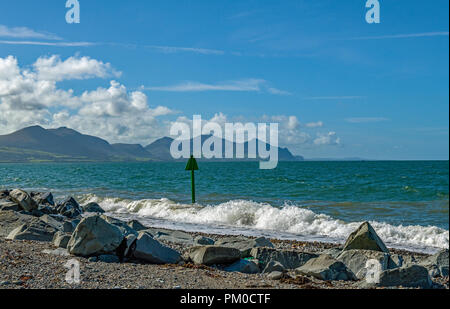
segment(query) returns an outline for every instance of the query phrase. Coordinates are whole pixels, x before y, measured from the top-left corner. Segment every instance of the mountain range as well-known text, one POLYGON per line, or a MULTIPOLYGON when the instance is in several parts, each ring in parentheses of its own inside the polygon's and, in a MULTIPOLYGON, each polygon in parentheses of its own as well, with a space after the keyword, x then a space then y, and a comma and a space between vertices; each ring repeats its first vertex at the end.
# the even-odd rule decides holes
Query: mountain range
MULTIPOLYGON (((0 135, 0 162, 96 162, 152 161, 175 161, 170 154, 170 149, 173 139, 169 137, 163 137, 144 147, 139 144, 110 144, 105 140, 98 137, 82 134, 72 129, 64 127, 56 129, 45 129, 40 126, 32 126, 17 131, 7 135, 0 135)), ((279 161, 302 161, 303 157, 299 156, 295 156, 286 148, 278 148, 279 161)), ((245 158, 249 150, 247 141, 244 145, 245 158)), ((212 136, 202 136, 202 143, 203 141, 212 136)), ((223 161, 228 159, 210 159, 216 161, 223 161)), ((224 149, 225 142, 222 138, 222 144, 224 149)), ((189 143, 192 147, 192 138, 189 143)), ((236 143, 234 143, 234 149, 236 149, 236 143)), ((257 160, 255 159, 245 159, 248 160, 257 160)))

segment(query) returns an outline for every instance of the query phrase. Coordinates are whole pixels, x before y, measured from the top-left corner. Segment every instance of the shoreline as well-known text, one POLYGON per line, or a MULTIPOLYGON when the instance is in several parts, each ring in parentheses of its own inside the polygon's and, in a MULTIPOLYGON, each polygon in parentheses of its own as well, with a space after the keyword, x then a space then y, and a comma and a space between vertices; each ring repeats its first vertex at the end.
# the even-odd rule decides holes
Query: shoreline
MULTIPOLYGON (((311 243, 318 244, 322 244, 323 246, 336 247, 342 246, 345 242, 345 239, 334 239, 330 237, 324 236, 300 235, 287 232, 278 232, 273 230, 255 229, 244 227, 229 226, 228 229, 235 229, 234 231, 228 230, 225 227, 221 228, 214 228, 207 225, 202 225, 202 229, 194 230, 198 225, 191 223, 187 223, 194 227, 193 229, 187 228, 186 222, 176 222, 165 219, 160 219, 160 221, 170 222, 172 224, 152 224, 152 228, 158 228, 182 232, 209 237, 224 237, 241 236, 250 238, 267 237, 273 242, 311 243), (203 229, 206 228, 211 228, 210 232, 203 229), (313 240, 312 238, 317 238, 317 240, 313 240), (277 233, 280 237, 276 237, 277 233)), ((389 249, 396 252, 408 252, 412 254, 427 255, 432 255, 439 251, 448 248, 416 246, 414 249, 405 245, 387 243, 389 249)), ((131 220, 144 221, 149 218, 142 217, 134 214, 127 214, 106 212, 107 215, 120 220, 131 220)))
MULTIPOLYGON (((229 272, 214 266, 196 265, 191 263, 179 264, 149 264, 138 261, 129 261, 125 263, 115 263, 98 261, 94 262, 88 258, 60 255, 61 251, 55 250, 53 243, 21 240, 6 240, 0 237, 0 289, 138 289, 283 289, 365 289, 361 281, 325 281, 306 276, 296 276, 292 270, 287 273, 293 277, 287 277, 280 280, 273 280, 262 274, 248 274, 237 272, 229 272), (65 275, 68 270, 64 265, 70 260, 74 258, 80 262, 81 276, 81 284, 70 284, 65 281, 65 275)), ((339 245, 316 242, 308 242, 270 239, 277 250, 292 250, 302 252, 320 253, 326 250, 339 248, 339 245)), ((431 255, 422 254, 401 250, 390 249, 391 254, 398 254, 423 259, 431 255)), ((186 251, 186 246, 160 239, 161 243, 181 252, 186 251)), ((222 235, 197 233, 187 233, 194 237, 199 236, 209 237, 217 240, 235 235, 222 235)), ((434 282, 447 290, 450 284, 447 278, 433 278, 434 282)), ((408 289, 404 287, 393 287, 400 289, 408 289)), ((377 289, 384 289, 381 287, 373 287, 377 289)))
POLYGON ((324 289, 409 288, 448 289, 448 249, 433 255, 396 249, 388 249, 369 222, 365 222, 349 234, 345 244, 294 240, 282 240, 268 237, 192 232, 163 228, 128 218, 116 219, 94 202, 82 206, 72 197, 55 203, 50 192, 27 192, 17 189, 0 191, 0 289, 28 288, 33 289, 51 288, 164 289, 324 289), (65 280, 71 265, 80 265, 81 283, 73 284, 65 280), (368 279, 370 260, 379 264, 380 281, 372 282, 368 279))

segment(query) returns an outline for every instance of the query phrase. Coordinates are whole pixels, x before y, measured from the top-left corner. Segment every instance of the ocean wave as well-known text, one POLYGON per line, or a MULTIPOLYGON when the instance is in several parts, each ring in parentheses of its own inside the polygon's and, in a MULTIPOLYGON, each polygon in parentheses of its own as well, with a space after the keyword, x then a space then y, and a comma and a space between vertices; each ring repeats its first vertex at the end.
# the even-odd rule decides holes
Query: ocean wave
MULTIPOLYGON (((216 205, 194 205, 177 203, 166 198, 158 199, 133 200, 117 198, 104 198, 91 194, 82 197, 81 201, 85 203, 90 202, 97 202, 106 212, 121 214, 131 214, 143 217, 149 217, 185 223, 208 225, 223 225, 231 227, 243 227, 260 230, 298 234, 306 236, 321 236, 336 239, 346 239, 350 233, 356 229, 362 222, 346 222, 336 219, 324 214, 319 214, 307 209, 294 205, 287 204, 283 207, 275 207, 266 203, 261 203, 245 200, 234 200, 216 205)), ((387 244, 405 247, 412 246, 442 248, 449 248, 449 231, 435 226, 418 226, 414 225, 406 226, 401 225, 397 226, 382 222, 370 221, 379 235, 387 244)))

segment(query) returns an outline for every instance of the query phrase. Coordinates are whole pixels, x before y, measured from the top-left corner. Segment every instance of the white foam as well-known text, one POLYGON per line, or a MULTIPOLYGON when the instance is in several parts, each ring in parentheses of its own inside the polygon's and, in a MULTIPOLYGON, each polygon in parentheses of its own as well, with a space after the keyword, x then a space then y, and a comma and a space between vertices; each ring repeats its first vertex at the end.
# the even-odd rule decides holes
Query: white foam
MULTIPOLYGON (((82 202, 96 202, 108 212, 119 214, 131 214, 146 218, 155 218, 185 223, 207 225, 212 226, 216 225, 232 227, 247 228, 255 230, 291 233, 307 236, 316 236, 327 237, 331 239, 346 239, 350 233, 356 229, 362 222, 352 222, 348 223, 323 214, 317 214, 310 210, 293 205, 288 205, 278 208, 267 204, 244 200, 235 200, 220 204, 203 206, 177 203, 168 199, 160 199, 132 200, 116 198, 102 198, 92 195, 82 197, 82 202)), ((371 221, 371 223, 383 241, 394 247, 407 248, 449 248, 449 231, 435 226, 395 226, 387 223, 371 221)))

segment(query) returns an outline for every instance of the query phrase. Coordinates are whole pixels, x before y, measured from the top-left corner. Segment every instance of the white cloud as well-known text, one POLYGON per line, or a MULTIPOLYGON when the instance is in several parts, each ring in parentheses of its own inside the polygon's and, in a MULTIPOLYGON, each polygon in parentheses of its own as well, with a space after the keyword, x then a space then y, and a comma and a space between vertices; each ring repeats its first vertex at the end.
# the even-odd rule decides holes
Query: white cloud
POLYGON ((288 145, 304 145, 302 146, 336 145, 340 144, 340 139, 335 132, 314 132, 319 128, 323 126, 323 121, 311 122, 304 124, 301 123, 296 116, 277 115, 279 116, 263 116, 261 121, 274 122, 279 123, 279 136, 280 144, 288 145), (312 136, 315 133, 317 137, 312 136))
POLYGON ((321 121, 316 121, 318 122, 313 122, 307 123, 306 122, 305 127, 312 128, 322 127, 323 126, 323 122, 321 121))
POLYGON ((203 48, 183 47, 166 46, 150 45, 144 46, 145 47, 159 51, 165 53, 189 52, 198 54, 211 55, 222 55, 226 53, 222 50, 210 49, 203 48))
POLYGON ((317 138, 314 139, 313 143, 316 145, 339 145, 340 143, 340 138, 338 137, 337 136, 335 132, 329 132, 325 134, 319 133, 317 134, 317 138))
POLYGON ((316 97, 310 97, 304 99, 306 100, 350 100, 366 98, 363 96, 318 96, 316 97))
POLYGON ((109 63, 105 63, 88 57, 70 57, 63 61, 59 56, 54 55, 49 57, 41 57, 33 64, 35 71, 39 74, 38 78, 42 80, 59 81, 64 80, 79 79, 77 80, 92 78, 96 77, 103 78, 114 76, 115 77, 120 77, 121 73, 114 70, 109 63))
POLYGON ((86 47, 96 45, 95 43, 85 42, 52 42, 32 41, 16 41, 0 40, 0 44, 7 45, 27 45, 46 46, 67 47, 86 47))
POLYGON ((356 117, 352 118, 349 118, 345 119, 347 122, 352 123, 369 123, 380 122, 389 121, 390 119, 383 117, 356 117))
POLYGON ((6 134, 26 126, 39 124, 48 127, 67 126, 84 133, 99 136, 111 142, 136 142, 145 143, 166 134, 165 123, 160 121, 158 117, 174 113, 169 108, 162 106, 150 108, 146 94, 140 91, 129 92, 125 86, 115 81, 111 81, 108 88, 100 87, 93 91, 86 91, 77 97, 71 89, 66 90, 58 88, 57 82, 69 79, 84 79, 96 77, 107 77, 114 71, 111 66, 100 61, 88 58, 71 57, 63 61, 58 57, 40 58, 32 65, 33 70, 24 69, 20 68, 17 59, 12 56, 0 59, 0 125, 0 134, 6 134))
POLYGON ((61 40, 61 38, 53 34, 44 32, 38 32, 34 30, 30 29, 26 27, 13 27, 11 28, 4 25, 0 25, 0 37, 21 38, 33 38, 38 39, 57 40, 61 40))
POLYGON ((280 90, 276 88, 270 87, 271 88, 267 88, 267 91, 272 94, 277 95, 293 95, 290 92, 282 90, 280 90))
POLYGON ((263 79, 249 78, 251 79, 245 79, 228 81, 212 84, 203 83, 192 81, 187 81, 179 84, 167 86, 161 86, 143 87, 143 89, 154 91, 181 92, 192 92, 215 91, 229 91, 252 92, 257 92, 266 91, 269 93, 279 95, 289 95, 289 92, 270 87, 267 86, 268 82, 263 79))
MULTIPOLYGON (((141 91, 129 91, 126 86, 114 80, 110 81, 108 87, 100 87, 91 91, 86 91, 79 95, 75 94, 73 90, 60 88, 57 82, 69 79, 84 79, 98 77, 103 78, 114 74, 114 68, 104 62, 86 57, 73 57, 63 60, 57 56, 41 57, 30 67, 20 67, 17 58, 10 56, 0 59, 0 134, 6 134, 24 127, 38 124, 47 127, 67 126, 83 133, 101 137, 111 142, 140 143, 144 145, 162 136, 167 136, 172 122, 161 117, 175 113, 170 108, 163 106, 150 106, 146 94, 141 91)), ((340 140, 334 132, 315 132, 324 124, 320 121, 302 124, 295 115, 283 115, 279 116, 264 116, 251 120, 258 122, 279 122, 279 135, 280 145, 288 146, 297 145, 310 147, 324 144, 333 145, 339 144, 340 140)), ((231 87, 251 89, 263 89, 260 80, 248 80, 227 84, 231 87)), ((224 113, 216 113, 209 121, 217 122, 222 128, 226 122, 247 122, 245 117, 234 117, 237 121, 230 119, 224 113)), ((193 118, 182 116, 176 120, 190 124, 193 118)))
POLYGON ((420 33, 400 34, 389 35, 373 36, 357 37, 349 39, 350 40, 370 40, 391 39, 411 38, 426 37, 445 36, 449 36, 449 32, 447 31, 440 31, 438 32, 424 32, 420 33))

